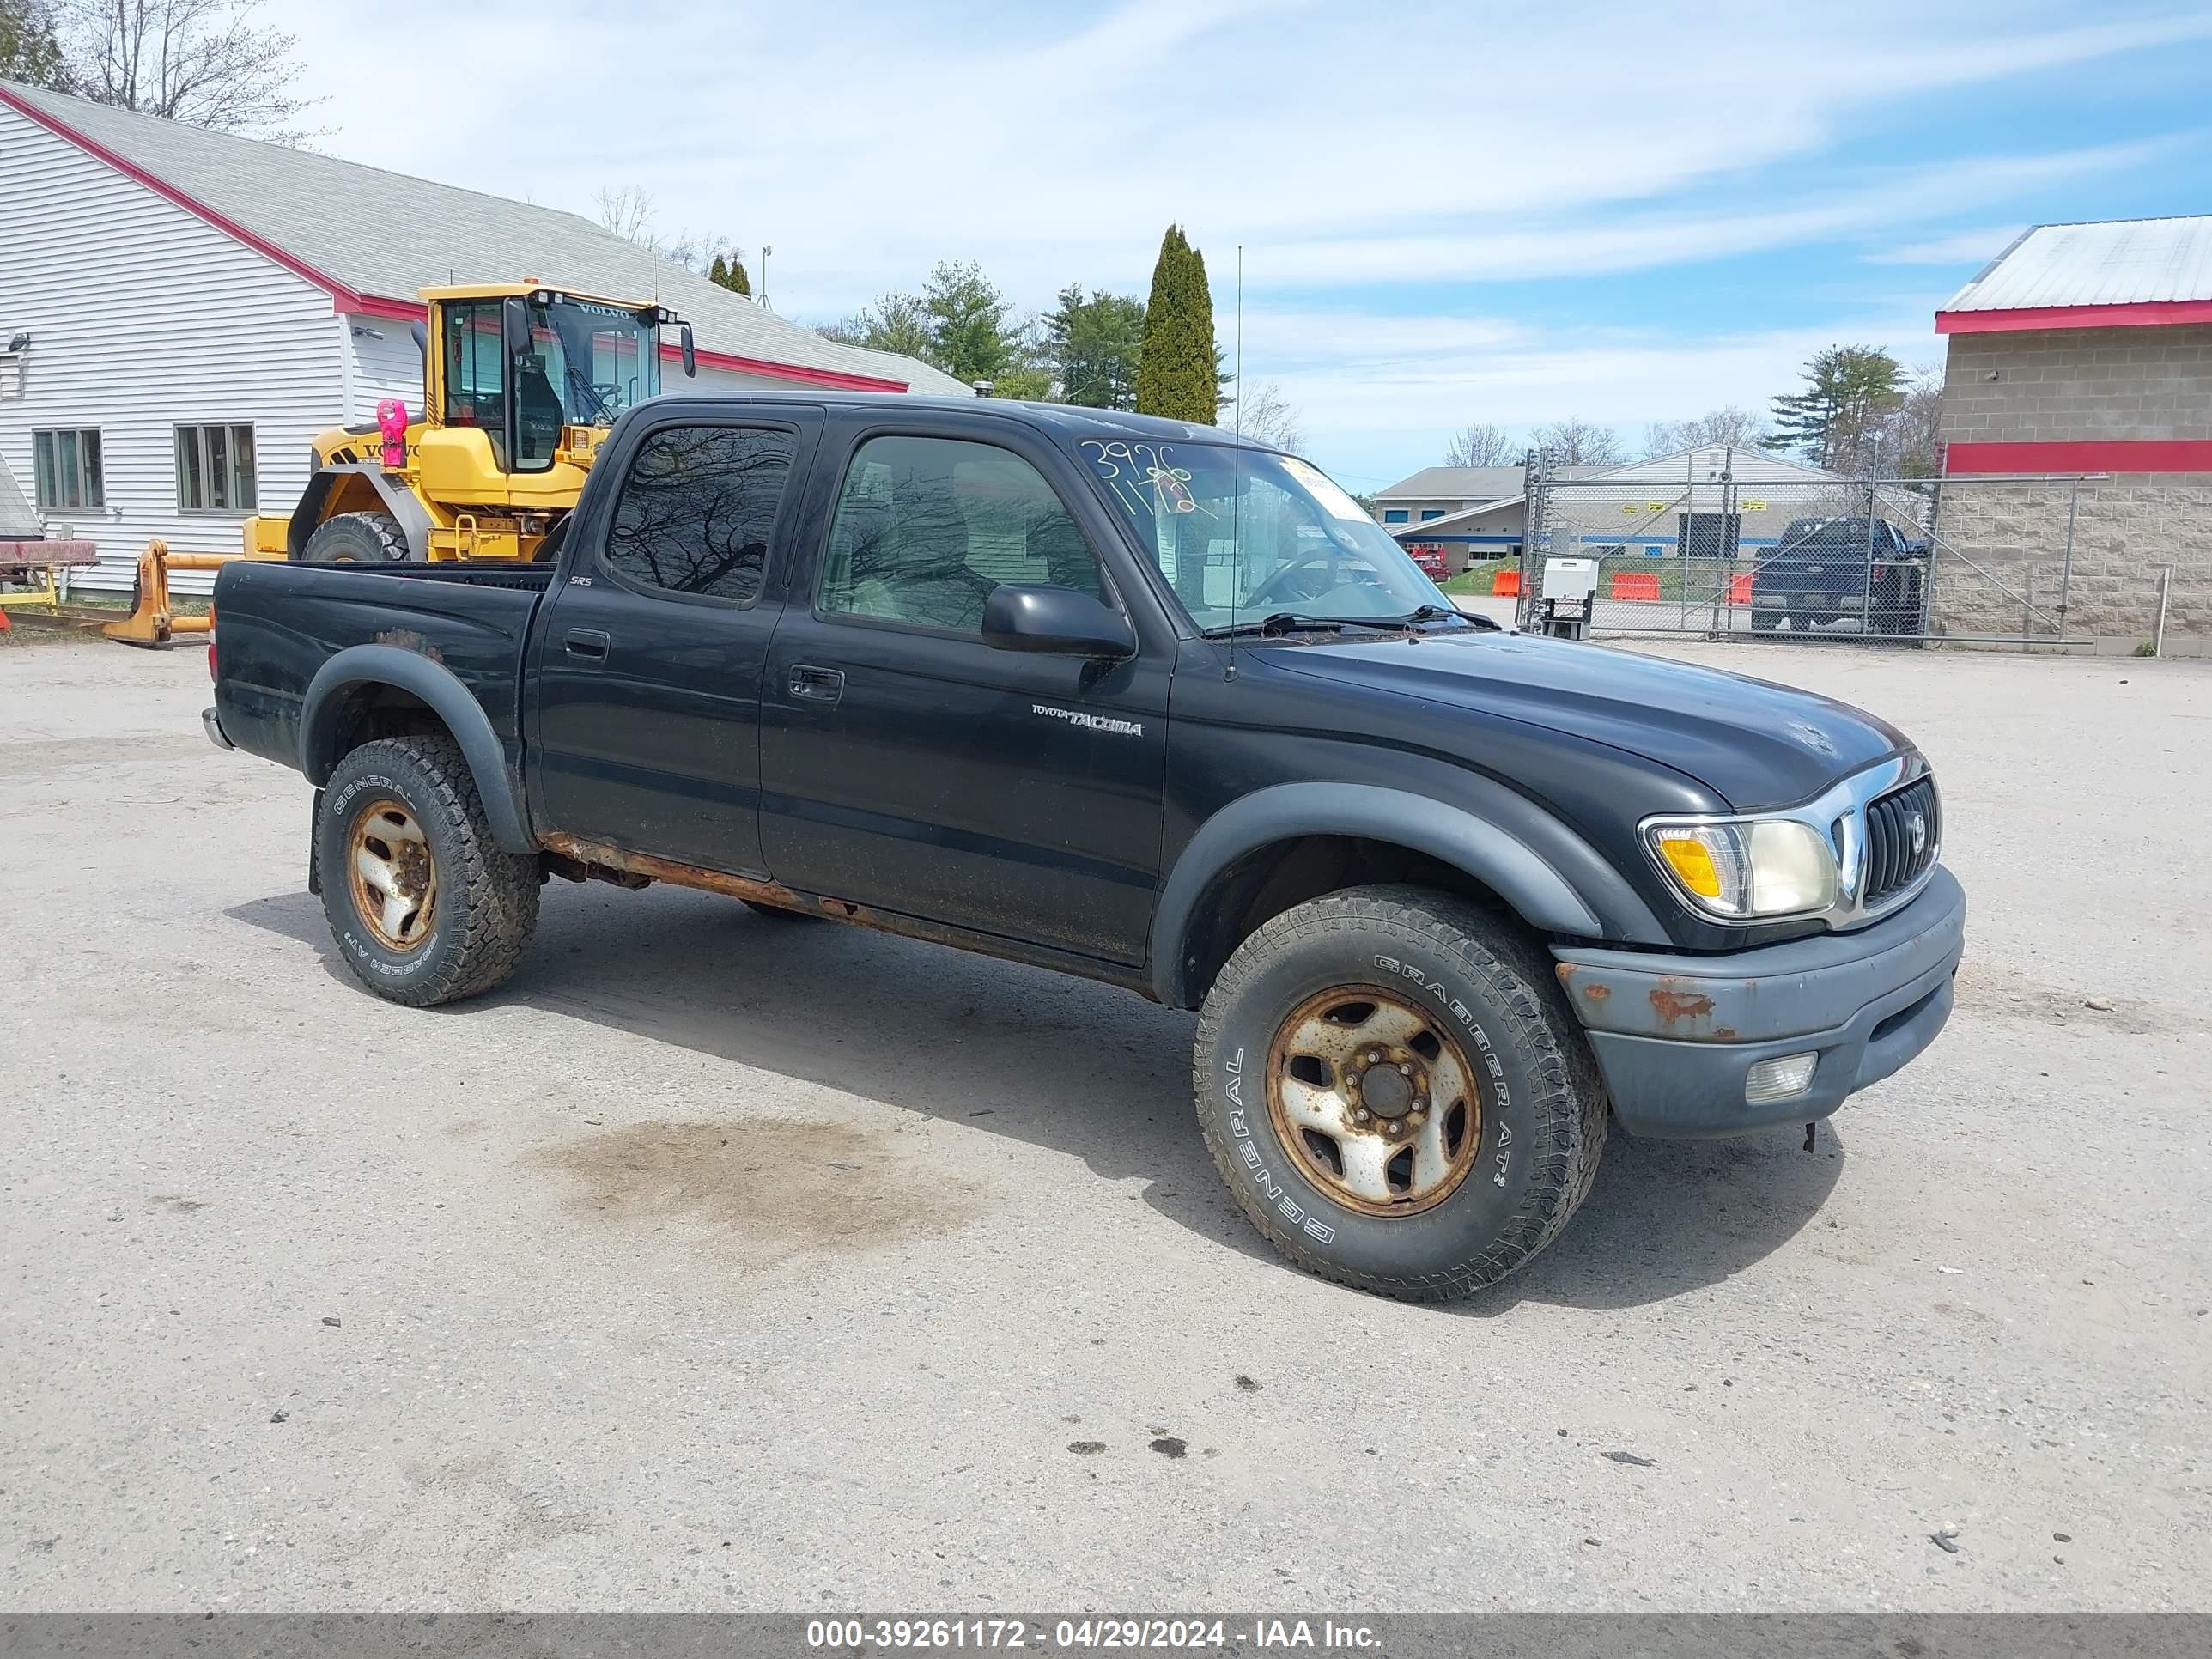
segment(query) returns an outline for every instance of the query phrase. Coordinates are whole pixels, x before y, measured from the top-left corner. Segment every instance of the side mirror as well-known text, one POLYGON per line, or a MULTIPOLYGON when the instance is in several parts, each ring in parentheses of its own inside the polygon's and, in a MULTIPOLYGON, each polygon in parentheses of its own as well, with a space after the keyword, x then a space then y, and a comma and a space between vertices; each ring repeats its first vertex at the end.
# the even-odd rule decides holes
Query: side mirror
POLYGON ((532 343, 532 325, 526 301, 520 296, 509 296, 502 301, 502 329, 505 350, 510 360, 520 357, 530 350, 532 343))
POLYGON ((695 341, 692 325, 686 321, 680 325, 680 350, 683 370, 687 378, 695 378, 696 372, 695 341))
POLYGON ((987 598, 981 629, 987 646, 1001 650, 1075 656, 1097 660, 1121 661, 1136 654, 1136 639, 1127 619, 1095 598, 1066 586, 1000 584, 987 598))

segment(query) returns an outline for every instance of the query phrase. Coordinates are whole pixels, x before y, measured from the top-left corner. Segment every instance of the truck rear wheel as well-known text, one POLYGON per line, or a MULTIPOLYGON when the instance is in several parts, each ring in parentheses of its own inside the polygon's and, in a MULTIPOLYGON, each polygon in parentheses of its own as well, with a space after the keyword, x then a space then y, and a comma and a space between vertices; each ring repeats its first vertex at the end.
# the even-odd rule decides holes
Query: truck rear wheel
POLYGON ((311 533, 302 552, 302 562, 392 562, 406 561, 410 556, 406 535, 397 520, 386 513, 369 511, 337 514, 318 526, 311 533))
POLYGON ((1214 1161, 1249 1219, 1291 1261, 1322 1276, 1376 1293, 1420 1302, 1449 1299, 1498 1281, 1536 1255, 1563 1228, 1589 1189, 1602 1152, 1609 1109, 1593 1059, 1543 952, 1509 922, 1448 894, 1416 887, 1375 886, 1330 894, 1266 922, 1230 958, 1202 1006, 1194 1063, 1198 1114, 1214 1161))
POLYGON ((538 860, 501 851, 491 834, 474 781, 457 745, 446 737, 413 736, 363 744, 341 760, 321 792, 315 840, 316 867, 324 908, 341 955, 365 986, 387 1000, 414 1006, 433 1006, 476 994, 502 982, 516 967, 535 928, 540 890, 538 860))

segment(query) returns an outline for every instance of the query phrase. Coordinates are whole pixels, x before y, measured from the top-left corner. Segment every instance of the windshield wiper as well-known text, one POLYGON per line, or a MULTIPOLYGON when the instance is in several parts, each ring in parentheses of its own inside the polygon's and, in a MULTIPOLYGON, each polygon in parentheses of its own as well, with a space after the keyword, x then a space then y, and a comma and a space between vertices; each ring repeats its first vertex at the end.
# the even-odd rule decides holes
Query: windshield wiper
POLYGON ((1210 627, 1201 631, 1204 638, 1217 639, 1249 635, 1273 635, 1311 631, 1336 632, 1350 625, 1388 632, 1400 624, 1393 619, 1316 617, 1279 611, 1258 619, 1210 627))

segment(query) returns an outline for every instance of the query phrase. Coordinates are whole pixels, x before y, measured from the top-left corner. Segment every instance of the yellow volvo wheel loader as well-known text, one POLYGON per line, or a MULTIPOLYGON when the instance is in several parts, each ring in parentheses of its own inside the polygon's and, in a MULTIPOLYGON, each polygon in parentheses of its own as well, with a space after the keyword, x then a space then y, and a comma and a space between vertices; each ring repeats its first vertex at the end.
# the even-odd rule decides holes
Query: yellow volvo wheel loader
POLYGON ((620 413, 659 392, 661 330, 678 329, 684 374, 696 373, 691 327, 659 304, 606 298, 525 280, 518 283, 440 287, 422 290, 428 317, 415 329, 425 362, 423 408, 413 412, 388 399, 374 425, 332 428, 314 439, 315 471, 290 517, 249 519, 243 530, 246 556, 318 562, 549 557, 579 496, 595 451, 620 413))

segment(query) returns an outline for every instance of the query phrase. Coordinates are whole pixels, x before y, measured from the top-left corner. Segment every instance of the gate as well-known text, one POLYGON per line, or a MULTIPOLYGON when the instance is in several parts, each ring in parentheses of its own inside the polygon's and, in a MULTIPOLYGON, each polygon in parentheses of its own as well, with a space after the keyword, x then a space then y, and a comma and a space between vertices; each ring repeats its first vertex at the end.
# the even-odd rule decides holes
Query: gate
POLYGON ((1939 641, 2029 647, 2088 644, 2066 629, 2081 489, 2100 475, 1928 479, 1737 477, 1735 450, 1696 452, 1681 477, 1555 477, 1534 459, 1529 465, 1522 573, 1522 625, 1534 626, 1547 556, 1579 556, 1598 561, 1589 629, 1594 636, 1747 637, 1796 642, 1843 639, 1923 645, 1939 641))

